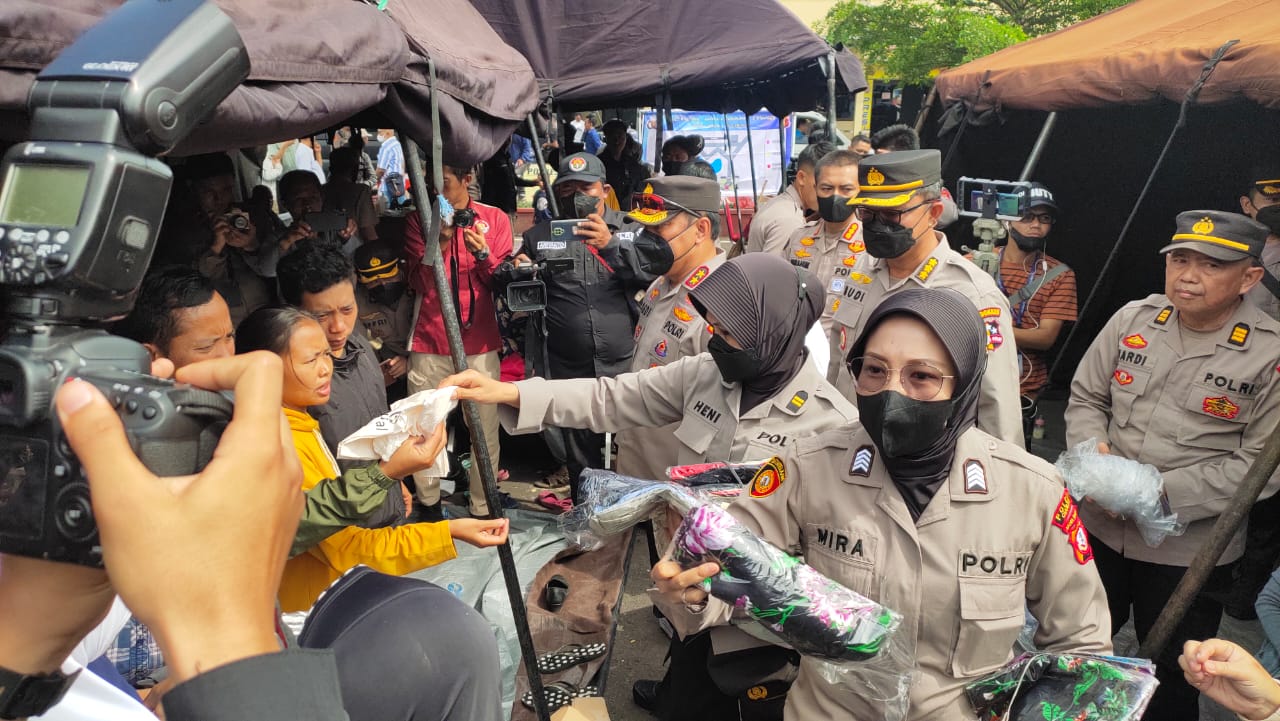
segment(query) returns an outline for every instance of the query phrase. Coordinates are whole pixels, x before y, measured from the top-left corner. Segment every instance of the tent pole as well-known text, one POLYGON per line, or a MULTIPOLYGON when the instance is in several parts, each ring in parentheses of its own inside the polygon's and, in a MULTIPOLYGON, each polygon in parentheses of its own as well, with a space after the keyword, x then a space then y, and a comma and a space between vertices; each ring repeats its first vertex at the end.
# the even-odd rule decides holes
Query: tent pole
MULTIPOLYGON (((733 159, 733 151, 729 127, 727 114, 722 113, 722 118, 725 138, 726 152, 729 164, 729 171, 734 199, 735 216, 737 223, 737 229, 740 237, 742 232, 742 221, 740 199, 738 188, 736 172, 733 159)), ((728 214, 726 209, 726 222, 728 219, 728 214)))
MULTIPOLYGON (((442 223, 438 204, 431 204, 420 149, 413 139, 404 135, 403 142, 405 159, 416 207, 422 227, 429 229, 425 239, 423 264, 431 264, 445 329, 455 370, 459 373, 467 367, 460 326, 438 240, 442 223)), ((550 721, 541 675, 538 666, 522 590, 510 543, 496 547, 512 612, 522 656, 535 703, 535 711, 540 721, 550 721)), ((493 518, 504 518, 504 512, 497 486, 495 472, 488 454, 488 445, 475 401, 462 401, 463 411, 471 432, 473 462, 478 462, 487 504, 493 518)), ((428 60, 431 95, 432 143, 432 169, 435 189, 443 186, 442 142, 434 61, 428 60)))
POLYGON ((745 111, 742 111, 746 122, 747 134, 747 142, 751 175, 753 205, 758 202, 759 192, 757 188, 757 180, 754 159, 753 143, 751 129, 751 118, 745 111))
POLYGON ((1057 111, 1052 111, 1048 115, 1018 179, 1020 181, 1029 181, 1037 166, 1056 123, 1057 111))
POLYGON ((921 133, 938 95, 936 81, 931 88, 917 116, 914 126, 917 136, 921 133))
POLYGON ((787 124, 785 121, 792 117, 789 113, 785 118, 779 118, 778 134, 779 138, 779 150, 780 162, 779 166, 780 178, 779 193, 788 186, 787 179, 787 168, 790 163, 790 159, 787 155, 786 142, 787 124))
POLYGON ((827 114, 828 134, 833 142, 838 138, 836 124, 837 119, 836 108, 836 56, 834 48, 827 53, 827 80, 828 102, 827 114))
POLYGON ((527 120, 532 143, 534 147, 540 175, 544 183, 546 196, 554 218, 560 218, 559 209, 552 189, 552 185, 537 132, 534 114, 530 113, 527 120))
MULTIPOLYGON (((1179 132, 1185 125, 1188 108, 1195 103, 1203 86, 1225 54, 1239 40, 1231 40, 1220 47, 1206 63, 1199 78, 1188 90, 1180 106, 1178 118, 1165 143, 1119 234, 1084 303, 1077 314, 1078 320, 1072 327, 1050 369, 1049 378, 1053 378, 1058 370, 1066 351, 1085 323, 1080 322, 1099 297, 1099 293, 1143 202, 1179 132)), ((1166 609, 1173 607, 1172 600, 1166 609)))
POLYGON ((655 176, 662 171, 662 147, 664 140, 664 121, 662 99, 661 93, 659 93, 656 99, 655 108, 655 147, 654 166, 653 173, 655 176))

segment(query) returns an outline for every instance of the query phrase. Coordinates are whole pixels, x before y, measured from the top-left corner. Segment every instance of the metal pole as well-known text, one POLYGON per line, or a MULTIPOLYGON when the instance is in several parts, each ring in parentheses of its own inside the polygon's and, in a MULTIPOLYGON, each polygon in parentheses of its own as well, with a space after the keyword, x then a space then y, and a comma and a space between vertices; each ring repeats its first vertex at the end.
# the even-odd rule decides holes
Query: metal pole
POLYGON ((827 79, 828 101, 827 115, 828 119, 828 135, 834 145, 838 145, 836 125, 836 55, 834 50, 830 50, 827 56, 827 79))
POLYGON ((1203 86, 1225 54, 1239 40, 1231 40, 1221 46, 1206 63, 1199 78, 1187 92, 1180 106, 1178 118, 1167 140, 1133 206, 1085 302, 1079 309, 1078 320, 1072 327, 1050 369, 1049 378, 1054 378, 1066 351, 1080 330, 1087 312, 1092 306, 1119 252, 1140 208, 1180 130, 1185 126, 1187 111, 1190 105, 1194 104, 1203 86))
POLYGON ((938 94, 936 82, 931 88, 917 116, 914 126, 915 130, 918 136, 922 131, 928 115, 931 111, 932 107, 936 100, 938 94))
POLYGON ((787 152, 786 138, 787 130, 785 120, 791 117, 789 114, 786 118, 779 118, 778 132, 779 140, 779 150, 780 162, 779 166, 780 178, 779 193, 787 187, 787 168, 790 162, 787 152))
MULTIPOLYGON (((439 238, 441 219, 438 205, 431 205, 420 150, 414 139, 405 136, 403 140, 404 154, 421 226, 430 230, 424 241, 424 263, 432 266, 443 321, 455 370, 461 372, 467 368, 460 324, 454 304, 445 266, 441 256, 439 238)), ((512 612, 523 661, 534 699, 538 721, 551 721, 542 680, 538 667, 522 589, 510 543, 496 547, 512 612)), ((481 424, 477 405, 472 401, 462 401, 463 411, 470 430, 473 462, 478 462, 486 500, 492 517, 501 518, 505 516, 498 490, 495 473, 488 454, 488 442, 481 424)), ((437 192, 443 185, 442 142, 438 105, 434 62, 429 60, 429 75, 431 86, 432 150, 432 170, 437 192)))
POLYGON ((534 148, 540 174, 544 183, 546 196, 554 218, 560 218, 557 201, 552 190, 552 184, 549 174, 549 170, 546 165, 536 129, 536 125, 533 112, 527 118, 531 139, 534 148))
POLYGON ((655 154, 654 173, 655 176, 662 171, 662 147, 664 139, 664 115, 663 117, 662 95, 659 93, 655 107, 655 146, 654 150, 655 154))
MULTIPOLYGON (((735 215, 737 223, 737 230, 740 237, 742 233, 742 220, 740 202, 740 198, 738 189, 736 172, 734 166, 732 145, 727 116, 727 114, 722 113, 722 118, 725 136, 726 152, 729 164, 729 171, 734 199, 735 215)), ((728 214, 726 209, 726 222, 728 219, 728 214)))
POLYGON ((1138 653, 1141 658, 1157 658, 1167 645, 1181 620, 1197 596, 1259 496, 1280 463, 1280 424, 1278 424, 1246 473, 1226 509, 1215 523, 1209 539, 1203 544, 1149 632, 1138 653))
POLYGON ((743 113, 746 124, 747 136, 747 142, 751 175, 751 180, 753 195, 753 208, 759 197, 759 192, 757 188, 757 180, 755 170, 753 144, 751 128, 751 117, 744 109, 743 113))
POLYGON ((1057 111, 1052 111, 1048 115, 1018 179, 1020 181, 1029 181, 1037 166, 1041 156, 1056 123, 1057 111))
POLYGON ((942 162, 941 174, 945 177, 948 168, 955 155, 957 148, 967 126, 967 121, 971 113, 980 101, 982 94, 988 83, 990 72, 988 70, 980 84, 973 103, 966 106, 955 135, 942 162))

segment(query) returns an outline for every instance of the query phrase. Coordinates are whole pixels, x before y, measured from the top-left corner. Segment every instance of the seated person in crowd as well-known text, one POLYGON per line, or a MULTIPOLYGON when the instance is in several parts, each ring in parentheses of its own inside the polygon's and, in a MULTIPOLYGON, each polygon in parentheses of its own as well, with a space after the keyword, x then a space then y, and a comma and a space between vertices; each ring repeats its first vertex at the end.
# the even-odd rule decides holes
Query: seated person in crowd
POLYGON ((409 289, 402 261, 389 244, 379 241, 361 245, 355 252, 354 263, 359 282, 356 291, 359 319, 379 362, 389 402, 405 397, 407 390, 406 380, 409 364, 408 338, 412 330, 413 304, 416 298, 409 289))
MULTIPOLYGON (((495 546, 507 541, 508 520, 457 519, 435 523, 422 523, 372 529, 347 527, 287 562, 279 591, 280 606, 285 613, 308 610, 330 584, 356 565, 363 564, 383 573, 400 576, 456 557, 455 538, 479 547, 495 546)), ((333 383, 333 363, 330 344, 322 325, 301 310, 287 307, 269 307, 257 311, 237 328, 237 353, 266 350, 278 355, 284 363, 282 404, 303 471, 302 484, 304 491, 325 479, 339 475, 338 465, 320 434, 320 424, 306 410, 328 403, 333 383)), ((431 437, 409 437, 381 468, 386 475, 397 479, 430 467, 444 444, 444 427, 439 425, 431 437)))
POLYGON ((319 240, 341 248, 347 247, 358 230, 355 219, 340 209, 331 208, 326 204, 324 188, 314 174, 301 170, 284 173, 278 184, 281 207, 290 214, 291 224, 279 244, 278 252, 280 256, 288 255, 303 240, 319 240), (344 227, 336 231, 318 232, 308 221, 309 214, 333 211, 346 215, 344 227))

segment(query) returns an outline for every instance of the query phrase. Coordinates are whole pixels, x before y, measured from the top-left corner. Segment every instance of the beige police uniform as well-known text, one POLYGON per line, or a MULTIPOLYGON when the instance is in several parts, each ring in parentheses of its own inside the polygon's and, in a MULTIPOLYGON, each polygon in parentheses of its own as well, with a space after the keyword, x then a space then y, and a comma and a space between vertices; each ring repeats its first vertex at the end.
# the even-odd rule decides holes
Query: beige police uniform
MULTIPOLYGON (((630 370, 634 372, 670 364, 686 357, 695 356, 705 351, 711 335, 707 330, 705 321, 693 305, 687 294, 727 260, 725 254, 718 253, 706 263, 697 267, 680 283, 671 283, 664 277, 656 278, 639 302, 639 319, 635 332, 636 346, 630 370)), ((660 427, 639 427, 619 434, 616 468, 621 472, 640 478, 662 478, 667 467, 675 464, 674 456, 666 451, 675 447, 675 440, 672 435, 677 426, 672 424, 660 427)))
POLYGON ((792 233, 806 223, 803 203, 796 187, 793 183, 761 207, 754 215, 750 224, 748 238, 745 244, 745 252, 764 252, 782 255, 792 233))
POLYGON ((978 310, 987 329, 988 365, 982 381, 978 406, 978 427, 992 435, 1020 446, 1024 444, 1019 389, 1019 369, 1010 312, 1006 296, 1000 292, 992 277, 951 248, 945 235, 939 232, 939 246, 911 275, 901 279, 892 278, 886 261, 861 253, 845 278, 829 335, 831 350, 827 378, 848 397, 854 397, 853 383, 845 362, 847 350, 859 336, 870 313, 886 296, 909 287, 950 288, 969 298, 978 310))
POLYGON ((865 246, 862 238, 861 225, 856 218, 851 218, 845 225, 839 226, 820 220, 807 224, 792 233, 784 250, 786 259, 796 266, 804 268, 813 273, 824 286, 826 293, 826 303, 820 320, 824 333, 830 334, 833 326, 832 315, 839 306, 847 288, 852 287, 847 281, 859 256, 865 255, 865 246))
POLYGON ((780 454, 798 439, 835 428, 846 428, 858 418, 856 408, 823 379, 820 372, 807 361, 793 379, 771 399, 739 414, 741 385, 725 383, 710 354, 683 358, 671 364, 611 378, 554 380, 532 379, 516 382, 520 395, 520 408, 500 407, 500 419, 510 434, 535 433, 546 426, 589 428, 599 433, 641 427, 674 427, 672 447, 644 449, 649 455, 670 458, 670 466, 713 461, 763 460, 780 454))
MULTIPOLYGON (((783 481, 763 499, 743 495, 729 510, 745 525, 775 545, 799 554, 820 573, 904 615, 899 637, 915 663, 908 721, 975 719, 963 692, 963 686, 1012 660, 1014 643, 1024 623, 1024 606, 1041 622, 1034 640, 1039 648, 1054 651, 1110 652, 1110 622, 1103 588, 1093 563, 1088 539, 1060 479, 1049 464, 974 428, 961 435, 950 475, 915 523, 866 432, 858 426, 853 433, 843 429, 802 439, 787 448, 783 481)), ((806 657, 786 703, 785 721, 867 720, 884 718, 882 709, 850 689, 825 682, 814 661, 806 657)), ((676 613, 671 618, 683 634, 729 621, 733 608, 714 599, 702 614, 676 613)))
MULTIPOLYGON (((1178 313, 1167 296, 1158 294, 1125 305, 1113 316, 1087 351, 1074 376, 1066 416, 1068 445, 1094 438, 1108 443, 1113 454, 1156 466, 1163 476, 1165 493, 1179 520, 1190 523, 1184 536, 1168 536, 1158 548, 1146 546, 1132 520, 1111 519, 1086 504, 1083 515, 1091 534, 1129 559, 1185 567, 1204 543, 1275 424, 1280 411, 1280 325, 1249 302, 1241 302, 1230 320, 1204 341, 1188 343, 1188 334, 1180 329, 1178 313)), ((1220 565, 1236 560, 1243 552, 1245 528, 1241 527, 1219 561, 1220 565)), ((1276 479, 1263 495, 1270 495, 1276 487, 1276 479)))

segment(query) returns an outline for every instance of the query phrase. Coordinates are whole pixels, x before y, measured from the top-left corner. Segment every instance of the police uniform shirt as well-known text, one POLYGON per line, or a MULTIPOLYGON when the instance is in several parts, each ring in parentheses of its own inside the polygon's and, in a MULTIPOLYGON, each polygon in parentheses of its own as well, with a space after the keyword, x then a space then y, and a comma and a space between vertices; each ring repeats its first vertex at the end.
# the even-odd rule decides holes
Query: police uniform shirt
POLYGON ((549 381, 535 378, 516 382, 520 395, 520 408, 500 407, 500 420, 510 434, 535 433, 548 426, 608 432, 640 427, 650 428, 674 425, 673 444, 664 449, 646 447, 647 454, 666 456, 675 465, 717 461, 763 460, 781 454, 799 438, 839 427, 847 434, 858 413, 853 405, 828 384, 811 364, 805 363, 795 377, 773 397, 739 415, 741 385, 725 383, 713 359, 705 353, 662 366, 610 378, 549 381))
POLYGON ((408 287, 394 306, 388 306, 372 302, 369 298, 367 289, 362 284, 357 286, 356 293, 359 317, 363 331, 373 347, 379 360, 384 361, 396 357, 405 357, 409 356, 408 343, 412 328, 412 310, 416 297, 408 287))
POLYGON ((848 347, 857 339, 871 310, 890 294, 909 287, 950 288, 970 299, 978 310, 987 330, 988 365, 982 380, 978 408, 978 427, 992 435, 1019 446, 1023 445, 1018 362, 1008 301, 991 276, 951 248, 945 235, 938 233, 940 244, 915 272, 902 279, 892 278, 886 261, 861 253, 847 276, 838 278, 844 285, 839 296, 828 301, 834 306, 833 324, 828 336, 831 349, 827 378, 848 397, 854 397, 853 383, 845 362, 848 347))
MULTIPOLYGON (((634 372, 669 364, 704 352, 710 339, 705 321, 693 306, 688 293, 726 261, 725 253, 719 253, 696 268, 679 283, 671 283, 664 276, 655 279, 639 300, 639 318, 634 332, 635 348, 630 370, 634 372)), ((677 442, 673 435, 675 425, 653 428, 635 428, 619 435, 617 465, 619 471, 636 477, 654 479, 664 477, 665 469, 674 464, 674 452, 677 442)))
POLYGON ((792 184, 761 207, 752 218, 744 252, 763 252, 783 255, 792 233, 806 223, 803 204, 796 186, 792 184))
POLYGON ((858 284, 848 282, 859 256, 865 255, 865 246, 862 238, 861 225, 855 218, 851 218, 843 227, 820 220, 808 224, 792 233, 785 248, 785 256, 793 265, 804 268, 815 274, 826 289, 826 303, 820 320, 824 333, 830 334, 833 326, 832 315, 846 296, 851 293, 856 295, 862 292, 858 284))
MULTIPOLYGON (((1040 622, 1034 639, 1038 648, 1058 652, 1111 652, 1110 621, 1104 590, 1092 560, 1092 549, 1074 504, 1051 465, 973 428, 960 436, 950 474, 915 523, 865 430, 855 425, 855 431, 839 430, 805 438, 789 446, 777 484, 754 484, 729 509, 751 531, 796 555, 831 579, 903 615, 898 639, 915 665, 907 721, 976 718, 963 692, 964 686, 1011 661, 1027 608, 1040 622)), ((884 709, 853 689, 825 681, 814 660, 802 657, 799 677, 788 695, 785 719, 884 719, 884 709)), ((732 606, 713 599, 700 616, 674 609, 668 616, 684 635, 731 620, 732 606)))
MULTIPOLYGON (((1184 535, 1167 537, 1157 549, 1145 545, 1133 521, 1112 518, 1086 504, 1083 515, 1090 532, 1101 542, 1134 560, 1185 567, 1204 543, 1272 429, 1280 410, 1279 378, 1280 325, 1248 302, 1241 302, 1230 320, 1220 330, 1205 334, 1189 333, 1179 327, 1178 313, 1166 295, 1153 295, 1123 306, 1104 327, 1082 359, 1074 377, 1066 415, 1068 447, 1092 438, 1109 444, 1113 454, 1155 466, 1160 472, 1171 509, 1188 527, 1184 535)), ((1245 527, 1240 528, 1218 563, 1227 564, 1242 555, 1245 527)), ((1263 496, 1275 491, 1276 478, 1263 496)))
MULTIPOLYGON (((1246 299, 1252 302, 1275 320, 1280 321, 1280 299, 1262 283, 1259 283, 1246 294, 1246 299)), ((1260 259, 1260 264, 1275 277, 1280 278, 1280 240, 1269 240, 1263 248, 1260 259)))

